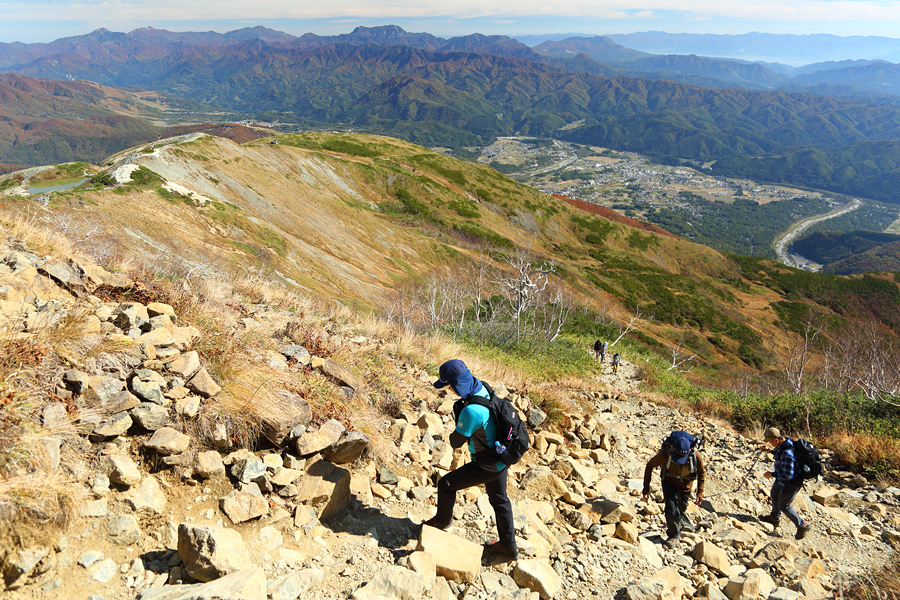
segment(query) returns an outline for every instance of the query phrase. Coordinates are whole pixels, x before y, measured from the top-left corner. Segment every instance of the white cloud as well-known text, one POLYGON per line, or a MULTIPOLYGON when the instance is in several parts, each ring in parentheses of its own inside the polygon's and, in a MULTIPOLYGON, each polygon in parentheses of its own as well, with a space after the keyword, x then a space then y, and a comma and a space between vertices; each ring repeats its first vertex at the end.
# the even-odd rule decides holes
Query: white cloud
POLYGON ((103 1, 32 0, 28 2, 4 2, 4 19, 47 21, 108 21, 137 22, 182 21, 308 19, 351 17, 370 18, 411 18, 450 17, 466 19, 489 17, 505 18, 549 15, 563 17, 626 18, 664 12, 682 15, 686 18, 709 17, 771 21, 827 22, 847 19, 900 22, 900 2, 871 0, 765 0, 758 2, 743 0, 646 0, 640 3, 623 0, 569 0, 563 3, 547 4, 545 0, 503 0, 487 3, 477 0, 458 0, 454 2, 419 0, 394 0, 384 4, 358 0, 336 0, 326 3, 297 2, 293 0, 268 0, 264 3, 249 3, 244 0, 220 0, 214 3, 194 0, 125 0, 103 1))

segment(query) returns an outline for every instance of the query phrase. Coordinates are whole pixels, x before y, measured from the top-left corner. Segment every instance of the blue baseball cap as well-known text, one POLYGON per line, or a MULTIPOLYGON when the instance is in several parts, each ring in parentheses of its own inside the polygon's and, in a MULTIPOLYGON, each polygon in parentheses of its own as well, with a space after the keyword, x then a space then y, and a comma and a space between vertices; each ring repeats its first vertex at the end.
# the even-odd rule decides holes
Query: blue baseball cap
POLYGON ((688 460, 691 450, 691 445, 687 438, 680 437, 672 439, 668 450, 670 458, 677 464, 683 464, 688 460))
POLYGON ((453 359, 442 364, 439 370, 439 379, 433 383, 434 387, 439 389, 449 385, 462 397, 466 397, 473 393, 478 392, 482 387, 480 382, 472 374, 464 363, 464 362, 458 359, 453 359))

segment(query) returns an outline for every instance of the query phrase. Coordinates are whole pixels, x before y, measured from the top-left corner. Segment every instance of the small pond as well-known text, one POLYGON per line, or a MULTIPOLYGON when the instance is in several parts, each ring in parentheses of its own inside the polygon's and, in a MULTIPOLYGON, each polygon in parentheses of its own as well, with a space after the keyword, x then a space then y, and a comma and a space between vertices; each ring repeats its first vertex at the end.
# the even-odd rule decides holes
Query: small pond
POLYGON ((89 177, 84 177, 84 178, 70 183, 48 186, 43 186, 40 184, 27 188, 27 194, 40 194, 71 189, 88 181, 89 177))

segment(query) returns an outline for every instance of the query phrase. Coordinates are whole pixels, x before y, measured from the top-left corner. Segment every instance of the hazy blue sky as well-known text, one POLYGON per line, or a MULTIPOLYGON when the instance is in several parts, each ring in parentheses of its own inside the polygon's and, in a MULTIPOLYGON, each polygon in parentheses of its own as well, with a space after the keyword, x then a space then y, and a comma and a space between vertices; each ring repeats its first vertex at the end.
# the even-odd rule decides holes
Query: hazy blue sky
POLYGON ((607 34, 653 30, 694 33, 745 33, 753 31, 776 33, 828 33, 845 36, 858 35, 900 36, 900 1, 860 0, 571 0, 550 3, 528 0, 474 1, 399 0, 385 4, 368 0, 332 0, 323 4, 291 0, 265 0, 261 3, 237 0, 0 0, 0 42, 47 42, 62 37, 84 34, 101 27, 124 32, 147 26, 175 31, 227 31, 243 27, 261 25, 296 35, 311 32, 326 35, 349 32, 357 25, 369 26, 395 24, 414 32, 428 32, 445 38, 473 33, 516 35, 558 33, 607 34))

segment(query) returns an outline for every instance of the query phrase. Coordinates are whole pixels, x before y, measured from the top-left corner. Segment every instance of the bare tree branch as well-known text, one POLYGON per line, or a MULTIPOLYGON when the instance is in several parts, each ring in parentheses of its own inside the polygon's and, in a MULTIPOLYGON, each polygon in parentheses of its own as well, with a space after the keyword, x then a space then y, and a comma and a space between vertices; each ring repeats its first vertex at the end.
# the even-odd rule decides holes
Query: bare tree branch
POLYGON ((652 320, 653 316, 644 316, 643 312, 640 306, 635 306, 634 312, 629 315, 627 323, 623 322, 618 325, 619 333, 618 337, 609 345, 610 348, 614 346, 624 337, 630 332, 635 331, 639 331, 649 325, 652 320))
POLYGON ((667 369, 667 371, 685 372, 690 372, 696 365, 691 363, 697 358, 695 354, 688 355, 684 350, 680 344, 676 344, 671 351, 672 363, 667 369))

